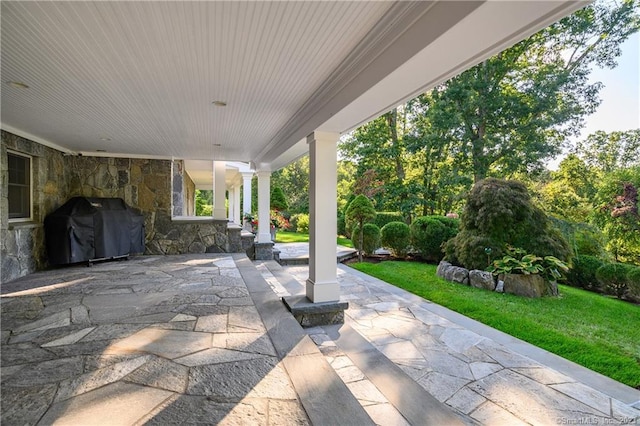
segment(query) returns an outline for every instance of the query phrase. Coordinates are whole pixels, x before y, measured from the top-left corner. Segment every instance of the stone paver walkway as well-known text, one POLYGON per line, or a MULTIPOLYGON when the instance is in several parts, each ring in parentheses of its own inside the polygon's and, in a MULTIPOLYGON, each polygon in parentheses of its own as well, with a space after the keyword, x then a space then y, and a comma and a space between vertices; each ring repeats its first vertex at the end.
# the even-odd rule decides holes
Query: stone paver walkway
POLYGON ((70 425, 197 424, 308 424, 309 420, 287 372, 275 350, 233 257, 226 255, 137 257, 127 261, 96 264, 93 268, 81 266, 38 273, 3 285, 0 305, 2 317, 1 383, 2 401, 1 423, 5 425, 66 424, 70 425))
MULTIPOLYGON (((366 362, 358 361, 368 349, 354 349, 352 344, 344 345, 350 330, 355 330, 431 395, 480 424, 495 425, 612 424, 640 424, 640 392, 561 359, 497 331, 340 264, 338 274, 344 300, 349 300, 345 326, 315 328, 306 330, 332 365, 365 407, 373 401, 386 404, 384 385, 378 385, 378 389, 365 379, 368 374, 366 362), (522 354, 543 358, 546 365, 522 354), (354 361, 364 368, 356 368, 354 361)), ((283 271, 294 277, 302 287, 308 275, 308 266, 280 266, 272 262, 264 262, 258 267, 270 283, 283 271)), ((286 287, 274 287, 282 296, 292 291, 290 284, 286 287)), ((395 415, 382 404, 375 410, 387 410, 383 418, 390 419, 395 415)), ((400 416, 394 424, 405 424, 400 416)), ((374 420, 376 411, 367 410, 374 420)))
MULTIPOLYGON (((309 243, 302 242, 300 243, 278 243, 274 244, 274 251, 278 251, 280 260, 284 264, 298 264, 296 265, 304 264, 308 264, 309 254, 309 243)), ((339 262, 354 256, 356 252, 356 250, 345 246, 337 245, 336 250, 336 255, 339 262)))

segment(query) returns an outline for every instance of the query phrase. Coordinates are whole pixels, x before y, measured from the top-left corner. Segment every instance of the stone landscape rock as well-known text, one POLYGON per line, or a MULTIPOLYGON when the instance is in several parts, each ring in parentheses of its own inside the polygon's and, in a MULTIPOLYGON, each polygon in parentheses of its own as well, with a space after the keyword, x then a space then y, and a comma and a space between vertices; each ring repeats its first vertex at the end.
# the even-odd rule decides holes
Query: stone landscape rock
POLYGON ((439 264, 436 271, 437 276, 442 277, 440 278, 445 278, 445 274, 447 269, 452 266, 452 264, 448 262, 443 260, 439 264))
POLYGON ((504 282, 504 292, 532 298, 540 297, 548 293, 545 281, 540 275, 534 274, 527 275, 521 274, 505 274, 501 276, 504 282))
POLYGON ((490 272, 478 270, 470 270, 469 273, 469 282, 471 286, 482 289, 493 291, 496 286, 493 276, 490 272))
POLYGON ((459 283, 467 285, 469 284, 469 271, 464 268, 455 266, 451 266, 445 270, 445 279, 450 281, 459 283))

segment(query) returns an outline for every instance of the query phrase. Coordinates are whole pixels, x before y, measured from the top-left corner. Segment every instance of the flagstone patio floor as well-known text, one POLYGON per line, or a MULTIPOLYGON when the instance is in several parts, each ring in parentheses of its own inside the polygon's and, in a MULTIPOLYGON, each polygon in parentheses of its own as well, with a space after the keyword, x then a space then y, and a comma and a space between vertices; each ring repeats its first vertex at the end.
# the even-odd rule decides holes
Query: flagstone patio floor
POLYGON ((513 342, 480 330, 430 303, 340 265, 339 272, 343 295, 350 303, 345 325, 303 330, 281 304, 280 296, 301 291, 308 270, 301 266, 283 268, 275 262, 252 262, 244 255, 203 254, 176 256, 138 256, 125 261, 61 268, 38 273, 1 285, 1 421, 2 425, 233 424, 287 425, 292 424, 383 424, 639 424, 640 392, 597 376, 595 382, 570 369, 559 371, 512 349, 513 342))

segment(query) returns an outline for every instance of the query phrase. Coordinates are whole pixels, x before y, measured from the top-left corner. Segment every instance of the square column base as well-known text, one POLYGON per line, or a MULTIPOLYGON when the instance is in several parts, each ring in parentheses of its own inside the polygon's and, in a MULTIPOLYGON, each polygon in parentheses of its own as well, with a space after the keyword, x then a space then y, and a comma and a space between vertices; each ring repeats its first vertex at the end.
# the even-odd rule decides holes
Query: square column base
POLYGON ((269 242, 267 243, 255 243, 254 248, 254 260, 274 260, 273 253, 273 249, 274 243, 269 242))
POLYGON ((282 298, 285 305, 302 327, 312 327, 325 325, 340 324, 344 324, 344 312, 348 307, 348 302, 344 301, 340 301, 316 303, 311 302, 307 297, 298 295, 299 296, 288 296, 282 298))

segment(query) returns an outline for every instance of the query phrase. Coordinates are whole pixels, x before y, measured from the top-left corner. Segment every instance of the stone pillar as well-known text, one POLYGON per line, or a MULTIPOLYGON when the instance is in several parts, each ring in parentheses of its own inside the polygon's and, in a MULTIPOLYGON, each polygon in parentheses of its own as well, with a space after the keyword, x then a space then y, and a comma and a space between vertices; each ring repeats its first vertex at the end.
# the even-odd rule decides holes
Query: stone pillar
POLYGON ((309 229, 309 277, 306 284, 306 297, 314 303, 329 302, 337 302, 340 298, 340 288, 337 280, 336 253, 337 219, 337 142, 339 138, 339 133, 315 132, 307 137, 310 158, 309 205, 310 220, 309 229))
POLYGON ((253 173, 242 173, 243 183, 243 213, 252 214, 251 202, 252 204, 252 183, 253 173))
POLYGON ((270 222, 270 181, 271 171, 257 171, 258 181, 258 244, 267 243, 271 243, 270 222))
POLYGON ((233 212, 233 221, 238 224, 243 225, 243 218, 240 211, 240 185, 236 184, 233 188, 233 193, 232 200, 233 210, 229 210, 233 212))
POLYGON ((226 184, 225 178, 226 170, 226 162, 222 161, 214 161, 214 195, 213 218, 216 219, 226 220, 227 216, 225 203, 226 197, 225 198, 226 184))

